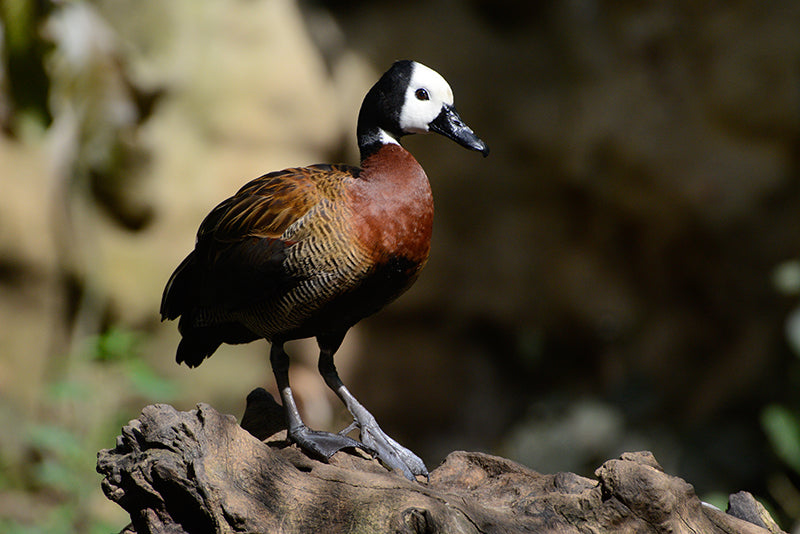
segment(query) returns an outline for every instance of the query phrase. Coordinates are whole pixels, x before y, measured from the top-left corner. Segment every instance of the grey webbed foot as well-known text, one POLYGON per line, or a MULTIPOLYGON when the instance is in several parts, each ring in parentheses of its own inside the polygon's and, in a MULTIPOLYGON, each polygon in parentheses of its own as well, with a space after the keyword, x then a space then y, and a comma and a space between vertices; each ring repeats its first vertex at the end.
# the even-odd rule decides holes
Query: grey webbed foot
POLYGON ((416 481, 416 476, 424 476, 429 480, 429 473, 424 463, 419 457, 390 437, 380 428, 372 414, 364 408, 343 384, 333 362, 333 356, 341 343, 344 336, 344 331, 336 336, 317 337, 320 348, 319 369, 327 384, 341 399, 353 417, 355 421, 339 434, 345 434, 356 428, 360 428, 360 439, 365 449, 375 456, 388 468, 402 472, 405 477, 412 481, 416 481))
POLYGON ((310 430, 303 425, 289 430, 288 435, 289 440, 295 443, 306 452, 322 460, 327 460, 334 454, 340 450, 348 448, 360 448, 371 454, 373 452, 368 449, 361 443, 349 437, 339 434, 327 432, 310 430))
POLYGON ((429 479, 429 473, 424 463, 418 456, 389 436, 380 428, 375 419, 366 409, 359 405, 354 414, 356 420, 354 424, 360 428, 360 440, 368 450, 390 469, 399 470, 407 478, 412 481, 416 481, 416 476, 423 476, 429 479))

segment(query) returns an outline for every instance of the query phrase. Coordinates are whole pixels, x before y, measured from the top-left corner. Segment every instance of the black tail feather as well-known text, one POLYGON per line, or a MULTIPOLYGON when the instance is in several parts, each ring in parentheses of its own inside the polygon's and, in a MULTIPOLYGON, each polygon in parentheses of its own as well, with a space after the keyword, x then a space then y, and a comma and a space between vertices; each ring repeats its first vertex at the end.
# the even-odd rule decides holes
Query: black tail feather
POLYGON ((221 345, 222 341, 218 339, 204 339, 204 337, 193 337, 185 336, 181 341, 177 349, 176 360, 178 364, 184 362, 191 368, 197 367, 203 362, 205 358, 210 357, 217 349, 221 345))
POLYGON ((222 343, 235 344, 247 343, 261 338, 239 323, 227 323, 197 327, 190 325, 187 315, 183 315, 179 325, 179 329, 183 337, 177 349, 176 358, 177 363, 185 362, 189 367, 197 367, 206 358, 210 357, 222 343))
MULTIPOLYGON (((182 338, 176 353, 176 360, 179 364, 184 362, 190 367, 196 367, 215 352, 222 343, 237 344, 250 342, 262 337, 255 334, 241 324, 232 322, 213 324, 208 324, 208 316, 214 313, 204 313, 209 311, 209 289, 203 282, 202 269, 198 266, 196 251, 192 251, 180 264, 170 278, 163 293, 160 311, 162 320, 173 320, 180 317, 179 328, 182 338), (206 319, 201 322, 197 320, 199 315, 205 315, 206 319)), ((214 309, 213 304, 210 309, 214 309)))
POLYGON ((195 253, 193 250, 181 263, 172 274, 164 290, 160 308, 161 320, 173 320, 184 313, 190 306, 188 288, 193 286, 195 281, 195 253))

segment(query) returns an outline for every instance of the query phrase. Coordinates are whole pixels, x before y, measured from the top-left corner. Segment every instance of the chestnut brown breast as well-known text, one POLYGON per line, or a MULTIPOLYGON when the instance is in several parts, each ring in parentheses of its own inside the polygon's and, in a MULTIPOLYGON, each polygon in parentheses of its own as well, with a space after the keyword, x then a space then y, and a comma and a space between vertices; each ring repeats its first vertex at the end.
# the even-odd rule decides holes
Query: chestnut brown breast
POLYGON ((359 180, 353 181, 348 190, 348 202, 353 212, 353 229, 358 243, 376 265, 400 261, 409 263, 419 269, 426 263, 429 254, 433 220, 433 199, 429 182, 422 168, 411 154, 398 145, 389 144, 365 161, 359 180))

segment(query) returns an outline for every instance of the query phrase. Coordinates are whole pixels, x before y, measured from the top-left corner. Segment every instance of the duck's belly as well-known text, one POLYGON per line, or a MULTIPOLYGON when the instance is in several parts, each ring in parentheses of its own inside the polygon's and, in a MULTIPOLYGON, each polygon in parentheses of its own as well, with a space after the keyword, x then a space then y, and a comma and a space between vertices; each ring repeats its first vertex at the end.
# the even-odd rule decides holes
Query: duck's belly
POLYGON ((349 291, 334 298, 324 306, 316 316, 307 321, 307 326, 316 331, 338 331, 349 328, 362 319, 375 313, 393 301, 405 292, 416 280, 423 265, 404 258, 398 257, 387 262, 373 267, 360 283, 349 291))

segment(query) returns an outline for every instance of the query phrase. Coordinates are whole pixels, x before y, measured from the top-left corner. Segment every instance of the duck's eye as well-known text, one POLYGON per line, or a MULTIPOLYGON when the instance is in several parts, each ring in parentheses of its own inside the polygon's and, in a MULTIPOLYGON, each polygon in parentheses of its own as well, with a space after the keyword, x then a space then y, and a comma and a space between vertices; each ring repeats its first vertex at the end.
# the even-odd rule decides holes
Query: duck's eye
POLYGON ((415 97, 419 100, 421 101, 425 101, 429 100, 429 95, 426 89, 422 88, 420 88, 415 91, 415 97))

